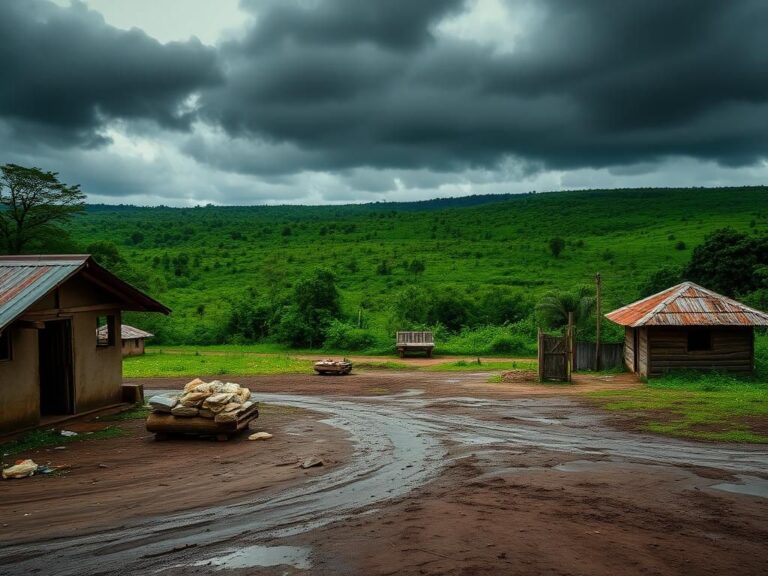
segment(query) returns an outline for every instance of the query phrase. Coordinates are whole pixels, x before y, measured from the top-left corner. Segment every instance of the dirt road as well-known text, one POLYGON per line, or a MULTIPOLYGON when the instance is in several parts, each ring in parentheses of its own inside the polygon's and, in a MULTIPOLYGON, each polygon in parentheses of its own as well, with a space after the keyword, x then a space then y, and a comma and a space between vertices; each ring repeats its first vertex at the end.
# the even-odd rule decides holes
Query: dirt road
MULTIPOLYGON (((485 374, 437 374, 397 372, 341 378, 279 377, 246 379, 259 400, 324 416, 330 440, 339 463, 307 478, 281 478, 271 488, 240 495, 215 494, 208 503, 184 512, 130 516, 118 508, 97 532, 61 533, 60 525, 21 539, 6 532, 0 551, 0 574, 22 574, 37 570, 47 574, 148 573, 170 574, 209 573, 222 569, 237 574, 758 574, 768 562, 768 452, 763 448, 685 442, 619 431, 572 396, 577 387, 528 391, 525 386, 488 384, 485 374), (352 452, 343 450, 348 438, 352 452)), ((188 480, 213 489, 218 480, 190 473, 188 480)), ((600 380, 582 383, 583 387, 612 385, 600 380)), ((176 381, 154 382, 153 386, 175 387, 176 381)), ((615 386, 635 385, 619 378, 615 386)))

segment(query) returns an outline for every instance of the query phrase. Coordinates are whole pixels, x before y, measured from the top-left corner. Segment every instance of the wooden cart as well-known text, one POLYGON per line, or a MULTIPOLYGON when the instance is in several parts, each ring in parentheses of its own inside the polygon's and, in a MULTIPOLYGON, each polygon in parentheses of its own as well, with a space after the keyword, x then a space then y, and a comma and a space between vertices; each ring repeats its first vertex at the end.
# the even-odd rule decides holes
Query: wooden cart
POLYGON ((147 418, 146 427, 149 432, 155 433, 155 440, 163 440, 172 435, 190 434, 215 436, 218 441, 227 441, 230 436, 248 427, 249 423, 258 417, 258 402, 254 402, 236 421, 219 423, 212 419, 197 416, 191 417, 179 417, 172 414, 152 412, 147 418))
POLYGON ((340 361, 325 360, 314 363, 314 370, 321 375, 346 375, 350 373, 352 369, 352 363, 346 360, 340 361))

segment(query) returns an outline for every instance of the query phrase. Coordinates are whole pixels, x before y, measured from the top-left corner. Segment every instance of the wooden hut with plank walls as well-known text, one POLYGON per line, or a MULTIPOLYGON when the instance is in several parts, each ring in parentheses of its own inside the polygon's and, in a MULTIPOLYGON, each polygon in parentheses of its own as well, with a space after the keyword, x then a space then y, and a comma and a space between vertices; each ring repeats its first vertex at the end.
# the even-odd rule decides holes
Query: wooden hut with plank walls
POLYGON ((101 267, 89 255, 58 255, 54 256, 0 256, 0 434, 13 431, 122 402, 121 312, 125 310, 170 313, 169 309, 101 267), (96 329, 106 326, 100 335, 96 329))
POLYGON ((754 326, 768 326, 768 315, 727 297, 718 294, 691 282, 683 283, 607 314, 606 318, 625 327, 624 360, 627 369, 644 377, 658 376, 671 371, 688 369, 743 373, 752 372, 754 367, 754 326))

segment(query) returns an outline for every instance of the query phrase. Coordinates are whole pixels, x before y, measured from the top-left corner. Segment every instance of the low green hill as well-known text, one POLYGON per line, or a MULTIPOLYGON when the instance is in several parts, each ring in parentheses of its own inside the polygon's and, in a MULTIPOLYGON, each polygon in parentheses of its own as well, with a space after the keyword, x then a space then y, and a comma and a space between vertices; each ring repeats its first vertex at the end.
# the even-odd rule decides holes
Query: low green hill
POLYGON ((157 343, 212 343, 227 338, 221 333, 235 301, 270 297, 289 290, 298 277, 315 266, 336 272, 344 314, 356 323, 359 317, 372 333, 384 336, 392 327, 388 320, 393 300, 407 285, 459 294, 471 300, 492 294, 520 294, 529 310, 545 290, 592 283, 596 271, 603 275, 605 310, 637 298, 639 287, 659 266, 685 264, 693 248, 712 230, 728 226, 747 233, 768 233, 768 187, 704 189, 651 189, 565 192, 468 198, 412 203, 309 207, 201 207, 185 209, 93 205, 68 228, 74 240, 83 247, 101 240, 115 243, 132 271, 131 277, 174 310, 171 318, 131 318, 157 333, 157 343), (549 243, 553 237, 562 237, 566 244, 558 258, 551 253, 549 243))

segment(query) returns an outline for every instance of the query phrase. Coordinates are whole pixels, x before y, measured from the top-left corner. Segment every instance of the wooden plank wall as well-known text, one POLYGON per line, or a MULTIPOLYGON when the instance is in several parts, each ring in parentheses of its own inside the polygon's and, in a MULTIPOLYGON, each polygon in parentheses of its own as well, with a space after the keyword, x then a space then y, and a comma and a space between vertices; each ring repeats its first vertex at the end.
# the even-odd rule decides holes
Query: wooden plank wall
POLYGON ((714 327, 710 329, 712 349, 707 351, 688 351, 687 329, 674 327, 649 327, 648 331, 650 346, 650 358, 649 375, 660 375, 671 370, 691 369, 696 370, 714 370, 734 372, 751 372, 753 368, 753 332, 751 327, 714 327))
POLYGON ((630 372, 634 372, 635 368, 634 330, 636 329, 630 327, 626 327, 625 330, 624 353, 624 365, 630 372))
POLYGON ((636 353, 639 355, 638 360, 638 373, 642 376, 647 376, 649 372, 648 338, 648 328, 642 327, 637 330, 639 330, 638 349, 636 353))

